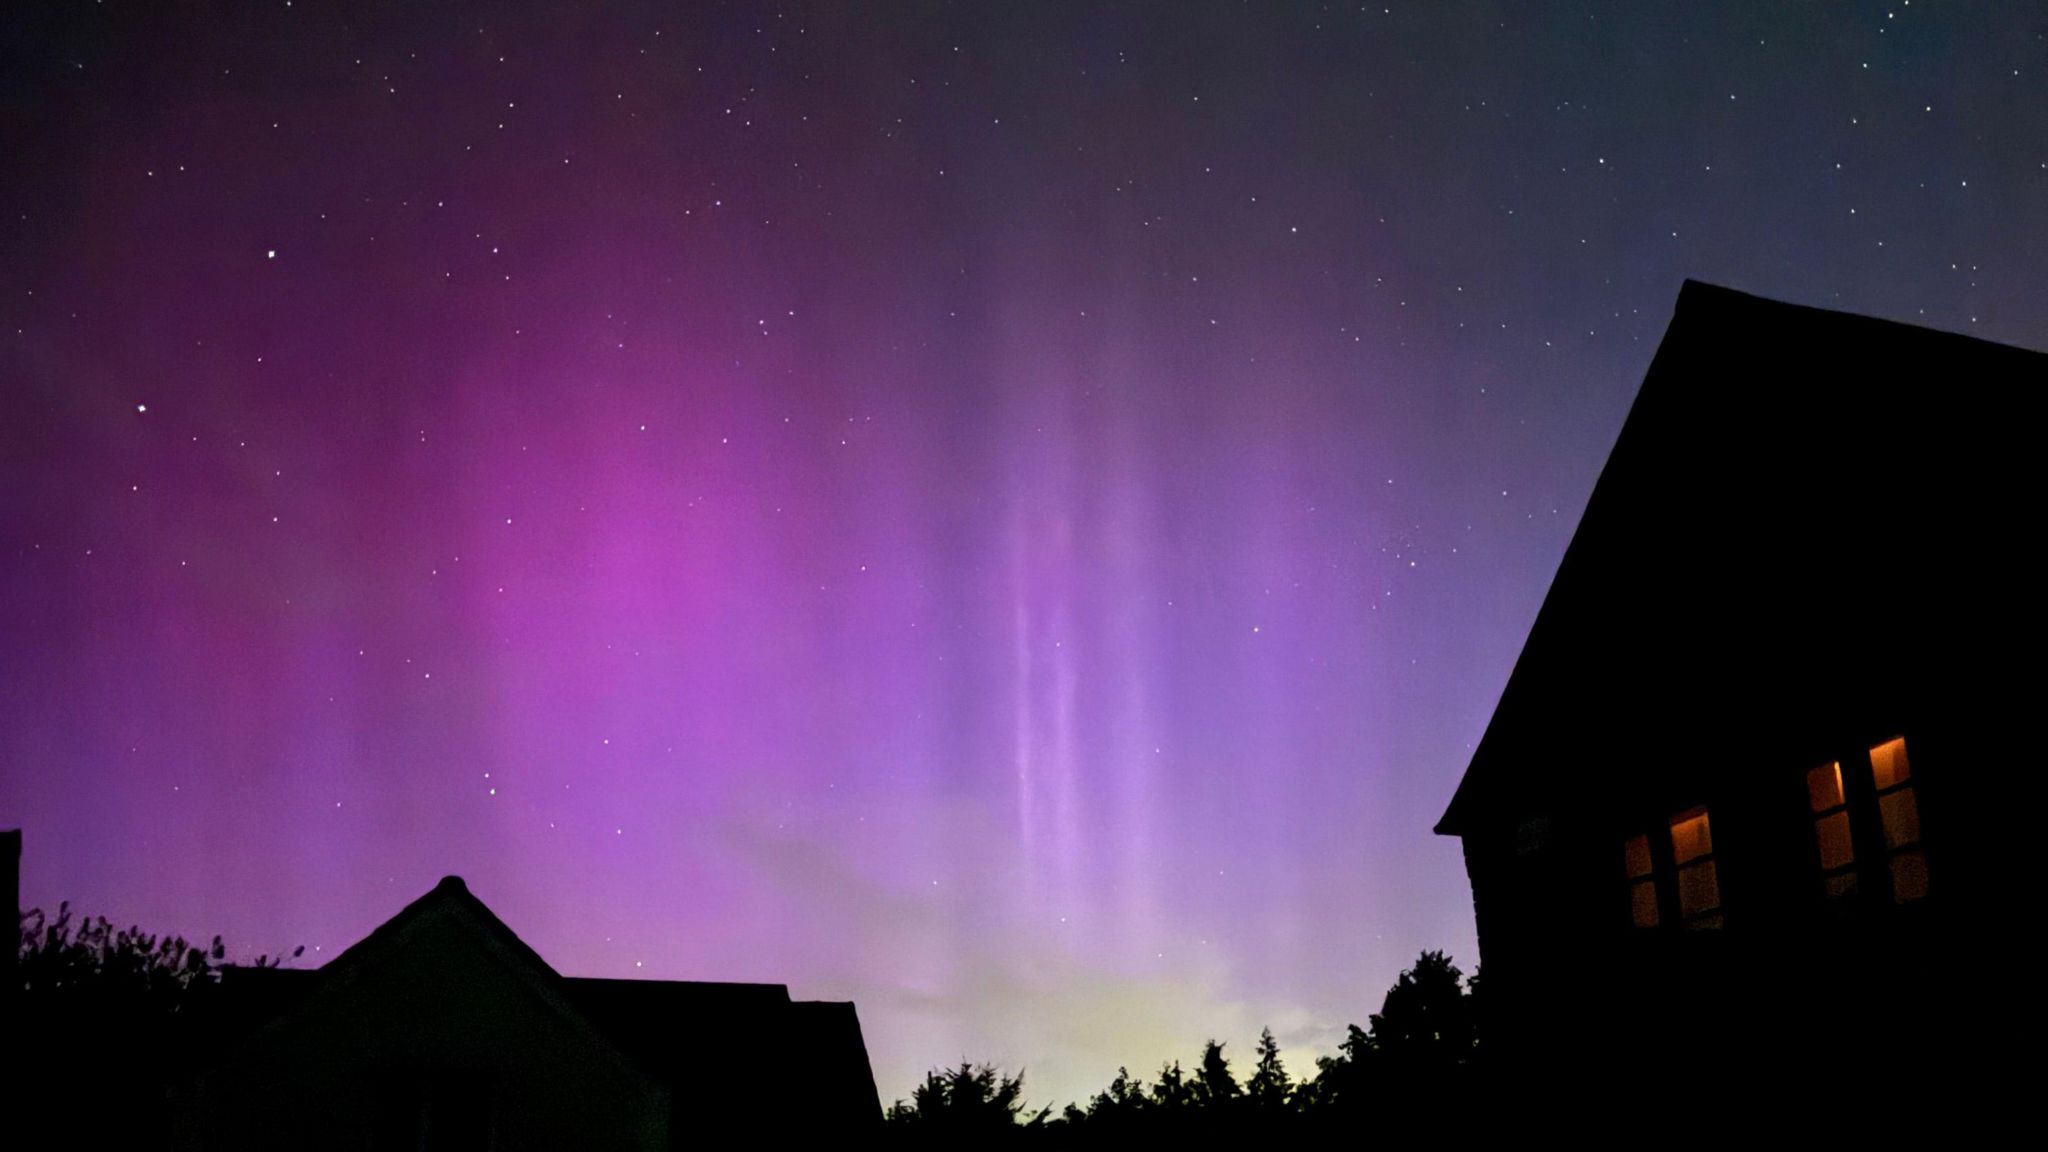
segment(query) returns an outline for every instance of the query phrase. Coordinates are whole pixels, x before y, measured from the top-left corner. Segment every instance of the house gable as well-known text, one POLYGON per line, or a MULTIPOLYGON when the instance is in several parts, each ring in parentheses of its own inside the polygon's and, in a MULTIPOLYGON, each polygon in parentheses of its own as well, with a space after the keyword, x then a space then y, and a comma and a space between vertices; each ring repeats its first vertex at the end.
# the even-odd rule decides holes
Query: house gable
POLYGON ((1460 837, 1472 888, 1487 998, 1489 1048, 1528 1102, 1661 1121, 1681 1093, 1688 1120, 1721 1102, 1806 1107, 1813 1075, 1864 1075, 1940 1112, 1948 1103, 1892 1069, 1919 1069, 1933 1053, 1977 1084, 2004 1062, 1998 1014, 1957 1012, 1955 950, 2017 955, 2019 852, 2033 841, 2019 789, 2031 787, 2030 679, 2035 572, 2032 392, 2048 379, 2048 356, 1884 321, 1787 305, 1688 283, 1483 737, 1436 832, 1460 837))
POLYGON ((573 1008, 561 990, 561 980, 452 877, 319 971, 317 985, 279 1019, 259 1029, 206 1077, 203 1114, 192 1119, 196 1144, 237 1147, 286 1141, 299 1146, 356 1147, 438 1125, 485 1129, 487 1147, 665 1147, 669 1095, 573 1008))
POLYGON ((2025 387, 2048 378, 2048 356, 1906 325, 1791 305, 1689 281, 1479 745, 1436 832, 1512 836, 1522 827, 1606 807, 1637 794, 1650 809, 1736 771, 1789 771, 1834 754, 1827 742, 1804 742, 1799 733, 1825 730, 1881 740, 1985 674, 1964 647, 1995 627, 2004 597, 1981 566, 1962 568, 1928 542, 2008 538, 2026 444, 2025 387))
POLYGON ((853 1005, 792 1001, 784 985, 561 977, 452 876, 318 970, 230 969, 214 1021, 222 1037, 240 1037, 188 1096, 181 1144, 188 1147, 361 1146, 390 1136, 391 1112, 431 1129, 438 1114, 489 1120, 489 1147, 673 1147, 693 1137, 704 1117, 789 1139, 833 1139, 880 1125, 881 1109, 853 1005), (793 1058, 802 1060, 814 1084, 808 1107, 792 1112, 778 1096, 785 1085, 758 1072, 793 1058))

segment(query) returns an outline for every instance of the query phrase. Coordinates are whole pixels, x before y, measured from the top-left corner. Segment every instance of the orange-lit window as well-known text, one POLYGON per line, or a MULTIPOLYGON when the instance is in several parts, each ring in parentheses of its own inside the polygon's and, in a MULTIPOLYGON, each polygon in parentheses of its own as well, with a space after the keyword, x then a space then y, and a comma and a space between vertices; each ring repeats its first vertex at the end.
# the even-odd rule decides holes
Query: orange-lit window
POLYGON ((1631 915, 1634 926, 1638 928, 1656 928, 1659 923, 1658 895, 1648 835, 1637 835, 1627 840, 1625 847, 1626 869, 1629 881, 1631 915))
POLYGON ((1928 887, 1928 873, 1905 738, 1899 737, 1877 745, 1869 751, 1893 899, 1897 902, 1905 903, 1925 898, 1928 887))
POLYGON ((1677 868, 1677 893, 1681 921, 1686 928, 1719 928, 1722 922, 1720 897, 1709 816, 1702 806, 1680 814, 1670 821, 1670 831, 1674 862, 1677 868))
POLYGON ((1812 810, 1824 892, 1831 899, 1841 899, 1853 896, 1857 889, 1857 872, 1851 825, 1840 762, 1831 762, 1808 771, 1807 782, 1810 805, 1812 810))

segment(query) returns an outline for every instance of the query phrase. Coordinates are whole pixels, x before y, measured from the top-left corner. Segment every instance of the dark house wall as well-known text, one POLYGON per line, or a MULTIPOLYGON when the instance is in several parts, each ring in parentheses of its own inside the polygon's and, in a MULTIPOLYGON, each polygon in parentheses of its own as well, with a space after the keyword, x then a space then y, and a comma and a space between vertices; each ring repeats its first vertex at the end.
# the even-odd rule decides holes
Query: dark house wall
POLYGON ((1690 283, 1441 832, 1462 836, 1480 933, 1490 1038, 1502 1058, 1529 1072, 1618 1096, 1627 1082, 1659 1099, 1785 1089, 1810 1077, 1818 1059, 1852 1068, 1908 1052, 1959 1060, 1982 1036, 1983 1014, 1956 1011, 1952 973, 1958 947, 1996 950, 2013 943, 2023 722, 2015 669, 2032 665, 2030 530, 2033 508, 2031 394, 2048 375, 2048 357, 1871 319, 1798 308, 1690 283), (1902 901, 1891 890, 1868 750, 1898 735, 1906 737, 1927 868, 1926 896, 1902 901), (1685 930, 1672 886, 1671 817, 1703 804, 1709 814, 1722 917, 1717 927, 1685 930), (1854 898, 1826 893, 1806 773, 1839 760, 1862 874, 1854 898), (1634 924, 1624 844, 1640 832, 1654 851, 1660 914, 1655 929, 1634 924))
POLYGON ((850 1002, 796 1002, 791 1007, 788 1050, 798 1054, 803 1063, 824 1071, 816 1080, 805 1129, 816 1134, 857 1132, 873 1128, 882 1111, 855 1005, 850 1002))
POLYGON ((743 1130, 759 1137, 798 1142, 835 1142, 878 1133, 882 1113, 854 1006, 850 1003, 792 1001, 784 985, 568 978, 562 982, 568 999, 634 1062, 672 1090, 672 1148, 700 1143, 706 1124, 743 1130), (801 1108, 791 1108, 791 1074, 800 1079, 801 1108))

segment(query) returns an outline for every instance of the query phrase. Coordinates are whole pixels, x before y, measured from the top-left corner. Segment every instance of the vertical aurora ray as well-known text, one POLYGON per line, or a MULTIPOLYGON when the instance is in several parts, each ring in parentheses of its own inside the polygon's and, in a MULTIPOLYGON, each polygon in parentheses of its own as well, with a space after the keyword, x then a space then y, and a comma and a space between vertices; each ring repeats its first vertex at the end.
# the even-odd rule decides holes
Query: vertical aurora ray
POLYGON ((26 827, 25 897, 259 949, 344 947, 448 872, 459 873, 558 969, 592 975, 787 981, 798 996, 858 1000, 885 1098, 958 1057, 1028 1068, 1033 1102, 1085 1097, 1114 1075, 1276 1026, 1293 1062, 1332 1047, 1424 946, 1475 956, 1459 849, 1428 833, 1491 709, 1685 277, 2042 347, 2048 210, 2031 28, 2023 11, 1973 20, 1914 5, 1884 30, 1825 5, 1773 9, 1771 35, 1713 6, 1605 6, 1594 23, 1449 3, 1328 12, 1197 0, 1165 7, 531 4, 407 5, 42 5, 0 48, 0 824, 26 827))

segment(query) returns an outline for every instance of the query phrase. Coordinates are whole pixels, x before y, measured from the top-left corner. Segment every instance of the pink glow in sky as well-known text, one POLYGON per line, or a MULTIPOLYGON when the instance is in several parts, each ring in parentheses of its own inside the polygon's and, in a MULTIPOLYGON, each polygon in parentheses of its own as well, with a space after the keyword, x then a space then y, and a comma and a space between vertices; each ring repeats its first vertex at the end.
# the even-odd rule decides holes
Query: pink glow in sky
POLYGON ((1491 5, 1287 6, 393 5, 299 2, 223 9, 112 3, 10 18, 0 89, 0 820, 26 829, 25 898, 318 960, 454 872, 565 974, 787 982, 798 997, 857 1000, 886 1100, 961 1057, 1026 1068, 1029 1097, 1063 1102, 1221 1037, 1243 1051, 1268 1023, 1303 1072, 1426 946, 1477 960, 1458 845, 1429 835, 1476 741, 1685 277, 2039 345, 2044 286, 2042 131, 2037 42, 1912 9, 1886 27, 1830 9, 1781 13, 1791 26, 1625 5, 1550 26, 1491 5))

